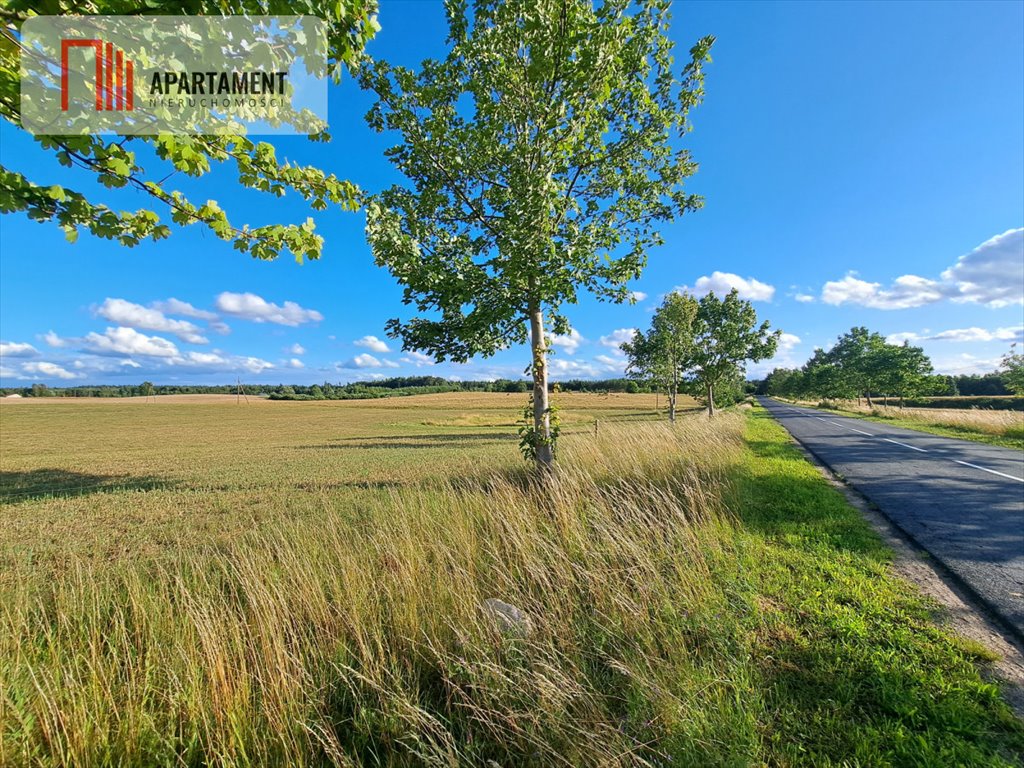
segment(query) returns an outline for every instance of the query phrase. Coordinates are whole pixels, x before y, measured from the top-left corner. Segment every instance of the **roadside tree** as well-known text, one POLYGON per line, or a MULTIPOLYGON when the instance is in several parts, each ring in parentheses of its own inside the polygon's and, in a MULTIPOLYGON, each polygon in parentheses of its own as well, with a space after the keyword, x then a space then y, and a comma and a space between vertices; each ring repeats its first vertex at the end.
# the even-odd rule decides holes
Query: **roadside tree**
POLYGON ((1016 342, 1011 347, 1010 351, 1002 358, 1000 372, 1006 386, 1013 394, 1020 395, 1024 395, 1024 353, 1016 352, 1016 342))
POLYGON ((668 415, 670 421, 675 421, 678 393, 686 375, 693 364, 695 333, 694 325, 699 304, 693 297, 672 292, 655 312, 650 329, 646 333, 638 330, 632 340, 621 345, 621 349, 627 355, 627 374, 665 393, 668 401, 668 415))
POLYGON ((715 389, 742 374, 746 361, 754 362, 773 357, 782 331, 771 331, 767 320, 758 326, 756 312, 750 302, 739 298, 738 291, 733 289, 721 300, 712 291, 699 300, 694 326, 695 331, 693 360, 690 378, 694 389, 704 400, 710 419, 715 413, 715 389))
POLYGON ((629 300, 628 281, 640 277, 649 249, 660 244, 659 225, 701 205, 700 197, 684 192, 683 183, 698 167, 676 142, 688 129, 687 112, 703 98, 703 73, 714 38, 704 37, 690 50, 685 67, 675 68, 672 42, 667 36, 668 0, 608 0, 597 5, 587 0, 452 0, 448 3, 449 51, 443 60, 425 60, 417 71, 379 61, 363 70, 361 83, 378 97, 366 119, 376 131, 396 131, 402 140, 386 154, 409 181, 381 192, 367 207, 367 237, 377 264, 386 267, 404 288, 404 301, 419 313, 411 319, 391 319, 386 329, 408 349, 424 351, 439 361, 487 357, 512 344, 530 342, 533 416, 525 438, 539 467, 551 467, 554 457, 549 402, 546 332, 567 333, 569 325, 562 306, 576 303, 582 291, 616 303, 629 300))

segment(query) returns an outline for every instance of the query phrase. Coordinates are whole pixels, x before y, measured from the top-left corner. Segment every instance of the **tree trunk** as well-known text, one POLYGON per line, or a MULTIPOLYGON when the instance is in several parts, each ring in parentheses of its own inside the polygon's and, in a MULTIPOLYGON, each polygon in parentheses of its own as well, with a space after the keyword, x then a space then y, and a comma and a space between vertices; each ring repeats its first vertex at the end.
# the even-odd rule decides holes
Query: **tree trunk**
POLYGON ((673 356, 672 365, 672 375, 670 384, 669 401, 670 408, 669 413, 669 418, 670 422, 674 423, 676 419, 676 409, 679 386, 679 372, 673 356))
POLYGON ((714 417, 715 413, 715 409, 713 395, 713 385, 708 384, 706 388, 707 406, 709 419, 714 417))
POLYGON ((546 357, 546 347, 544 335, 543 313, 539 306, 531 307, 529 314, 531 338, 533 388, 533 410, 534 430, 540 441, 536 448, 536 460, 538 468, 548 470, 553 467, 554 457, 551 442, 548 385, 548 371, 546 357))
POLYGON ((873 408, 873 406, 871 398, 870 391, 867 391, 865 394, 868 409, 869 408, 873 408))

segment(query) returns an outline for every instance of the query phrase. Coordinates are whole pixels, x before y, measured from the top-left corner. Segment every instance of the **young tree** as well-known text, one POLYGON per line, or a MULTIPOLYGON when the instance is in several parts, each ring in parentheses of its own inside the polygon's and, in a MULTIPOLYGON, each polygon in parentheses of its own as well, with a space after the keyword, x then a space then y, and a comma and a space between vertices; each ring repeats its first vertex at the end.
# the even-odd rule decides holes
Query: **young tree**
MULTIPOLYGON (((274 259, 283 251, 291 252, 298 260, 319 258, 323 244, 311 218, 300 224, 273 224, 255 227, 233 225, 215 200, 197 204, 166 183, 178 173, 194 177, 204 176, 215 163, 234 162, 239 184, 280 196, 289 191, 297 193, 319 211, 334 203, 349 211, 359 209, 359 188, 318 168, 277 161, 274 145, 228 134, 189 136, 164 134, 153 136, 36 136, 42 149, 53 152, 62 165, 82 169, 107 188, 131 187, 149 199, 155 208, 167 208, 174 224, 202 224, 219 238, 232 242, 236 249, 262 259, 274 259)), ((328 24, 328 67, 337 76, 360 57, 365 43, 377 32, 377 0, 348 0, 330 5, 312 0, 292 0, 277 7, 258 0, 66 0, 41 4, 35 0, 7 0, 0 8, 0 115, 20 128, 20 24, 36 13, 131 15, 260 15, 274 12, 322 17, 328 24)), ((80 228, 127 246, 168 237, 172 231, 155 210, 115 211, 95 195, 31 180, 19 172, 0 166, 0 213, 22 212, 38 222, 52 222, 61 227, 69 241, 76 240, 80 228)), ((316 139, 329 140, 329 136, 320 133, 316 139)))
POLYGON ((1007 389, 1017 395, 1024 395, 1024 354, 1016 351, 1016 343, 1013 343, 1008 353, 1002 358, 999 372, 1007 389))
POLYGON ((689 296, 670 292, 655 313, 648 333, 637 331, 632 340, 621 345, 621 349, 627 356, 627 374, 646 382, 667 394, 669 420, 675 422, 677 401, 680 385, 693 362, 694 326, 698 305, 696 300, 689 296))
POLYGON ((712 291, 699 300, 695 323, 695 342, 691 380, 695 389, 705 400, 709 418, 715 415, 714 393, 717 387, 743 372, 745 361, 757 361, 774 356, 781 331, 770 332, 767 320, 758 327, 756 313, 750 302, 739 299, 738 290, 734 289, 721 300, 712 291))
POLYGON ((364 70, 361 82, 378 96, 367 120, 374 129, 398 131, 402 141, 386 153, 410 182, 384 191, 368 205, 367 236, 377 263, 387 268, 404 287, 404 300, 421 314, 409 320, 389 320, 387 331, 408 349, 459 362, 529 340, 533 386, 532 437, 538 465, 552 465, 546 332, 567 333, 563 304, 575 304, 582 290, 616 303, 628 300, 627 282, 640 276, 649 249, 661 242, 657 226, 701 205, 699 197, 684 193, 683 181, 697 169, 689 154, 672 143, 688 129, 687 113, 703 96, 702 64, 708 60, 713 38, 703 38, 691 49, 688 64, 678 72, 673 69, 672 43, 667 36, 668 0, 503 0, 447 0, 450 51, 442 61, 425 60, 418 72, 381 62, 364 70))

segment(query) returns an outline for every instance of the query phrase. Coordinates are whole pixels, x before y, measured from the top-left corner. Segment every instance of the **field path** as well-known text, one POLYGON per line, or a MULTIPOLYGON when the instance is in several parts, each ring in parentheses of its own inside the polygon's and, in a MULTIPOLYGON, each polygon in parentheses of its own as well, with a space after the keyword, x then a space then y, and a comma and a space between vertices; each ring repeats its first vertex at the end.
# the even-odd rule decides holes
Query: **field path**
POLYGON ((1024 452, 910 430, 783 403, 762 397, 759 401, 800 443, 878 506, 887 517, 965 583, 990 608, 1007 623, 1019 639, 1024 639, 1024 452))

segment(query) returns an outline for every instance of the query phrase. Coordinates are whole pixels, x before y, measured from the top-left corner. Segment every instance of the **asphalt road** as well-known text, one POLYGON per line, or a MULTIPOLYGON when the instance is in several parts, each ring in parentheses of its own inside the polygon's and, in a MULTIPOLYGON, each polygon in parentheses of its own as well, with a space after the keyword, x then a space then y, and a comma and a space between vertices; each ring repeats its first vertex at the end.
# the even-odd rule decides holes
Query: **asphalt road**
POLYGON ((1024 640, 1024 452, 910 430, 871 421, 834 415, 827 411, 794 406, 762 397, 759 401, 805 447, 879 507, 886 516, 965 583, 1024 640))

